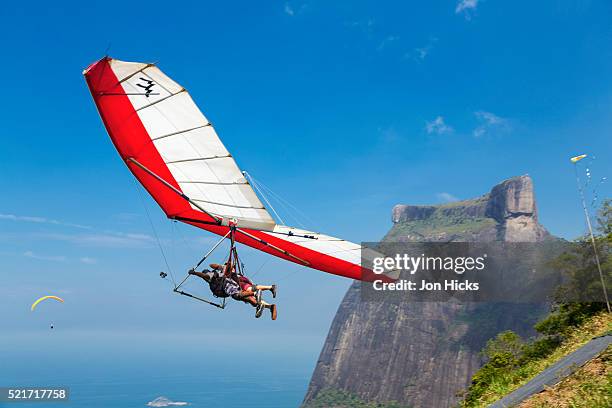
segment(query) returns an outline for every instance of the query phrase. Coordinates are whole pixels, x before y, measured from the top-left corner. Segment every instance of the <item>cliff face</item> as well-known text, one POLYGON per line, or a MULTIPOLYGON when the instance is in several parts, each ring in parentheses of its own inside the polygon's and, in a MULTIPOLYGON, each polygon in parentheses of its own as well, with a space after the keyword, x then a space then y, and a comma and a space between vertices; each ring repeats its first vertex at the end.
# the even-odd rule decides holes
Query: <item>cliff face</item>
MULTIPOLYGON (((511 329, 528 336, 533 322, 544 309, 543 305, 463 304, 452 302, 415 302, 393 303, 360 301, 359 283, 354 283, 345 296, 336 315, 316 366, 305 400, 305 404, 330 390, 347 392, 364 400, 377 402, 394 401, 414 407, 452 407, 459 401, 457 394, 466 388, 472 375, 481 363, 480 351, 488 339, 500 331, 511 329)), ((496 241, 533 242, 545 239, 549 235, 538 222, 532 181, 528 175, 507 180, 494 187, 490 193, 475 199, 435 206, 418 206, 396 205, 392 212, 393 227, 384 239, 391 241, 496 241)))

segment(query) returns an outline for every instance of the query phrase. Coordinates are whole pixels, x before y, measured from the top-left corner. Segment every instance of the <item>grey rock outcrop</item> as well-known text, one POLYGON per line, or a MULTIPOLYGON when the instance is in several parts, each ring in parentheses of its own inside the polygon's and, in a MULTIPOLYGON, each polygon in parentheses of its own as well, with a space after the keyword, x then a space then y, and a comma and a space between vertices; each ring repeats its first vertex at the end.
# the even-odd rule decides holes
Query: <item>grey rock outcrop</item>
POLYGON ((549 234, 546 231, 538 222, 536 203, 533 190, 533 183, 531 178, 525 175, 507 180, 494 187, 489 196, 485 215, 496 220, 500 227, 500 238, 505 241, 518 242, 532 242, 541 240, 549 234))
MULTIPOLYGON (((478 198, 441 205, 424 206, 396 205, 392 211, 392 223, 397 224, 415 222, 428 223, 435 226, 436 222, 443 224, 436 227, 441 235, 429 234, 426 240, 448 240, 487 241, 494 236, 499 240, 510 242, 535 242, 545 239, 549 233, 539 224, 532 180, 527 174, 506 180, 492 188, 491 192, 478 198), (461 223, 465 224, 465 229, 461 229, 461 223), (460 228, 447 228, 453 225, 460 228)), ((426 237, 413 235, 406 231, 399 232, 391 230, 386 239, 393 239, 394 235, 400 240, 418 240, 426 237)))

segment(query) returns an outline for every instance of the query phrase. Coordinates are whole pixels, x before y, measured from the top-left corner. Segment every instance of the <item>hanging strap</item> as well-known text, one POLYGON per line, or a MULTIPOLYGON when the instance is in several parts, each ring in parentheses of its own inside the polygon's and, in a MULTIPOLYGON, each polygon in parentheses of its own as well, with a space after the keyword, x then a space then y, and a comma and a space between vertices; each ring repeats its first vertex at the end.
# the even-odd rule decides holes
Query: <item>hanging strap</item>
MULTIPOLYGON (((232 269, 235 269, 235 274, 239 276, 243 276, 243 271, 237 251, 235 238, 236 228, 235 224, 231 224, 228 233, 223 236, 203 257, 191 270, 196 270, 216 249, 223 241, 229 237, 230 241, 230 249, 226 265, 230 276, 224 274, 225 278, 231 279, 232 269)), ((226 297, 219 303, 213 302, 186 292, 180 289, 183 284, 188 280, 191 275, 189 273, 179 284, 174 287, 173 291, 178 294, 203 302, 221 309, 224 309, 226 304, 226 297)))
MULTIPOLYGON (((230 253, 228 259, 228 264, 231 268, 233 262, 237 262, 238 260, 234 236, 236 230, 235 226, 230 226, 229 230, 200 260, 191 270, 196 270, 218 247, 223 241, 229 237, 231 243, 230 248, 230 253)), ((183 284, 188 280, 191 275, 189 273, 172 291, 176 293, 205 303, 224 310, 226 303, 226 298, 222 299, 221 303, 217 303, 181 290, 180 289, 183 284)))

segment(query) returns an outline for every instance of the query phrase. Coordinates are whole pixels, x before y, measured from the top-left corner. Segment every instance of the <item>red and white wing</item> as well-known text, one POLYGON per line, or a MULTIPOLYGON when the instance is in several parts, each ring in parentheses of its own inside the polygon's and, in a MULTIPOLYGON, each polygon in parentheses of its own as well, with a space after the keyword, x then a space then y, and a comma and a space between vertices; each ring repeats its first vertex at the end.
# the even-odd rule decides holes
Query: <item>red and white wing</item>
POLYGON ((84 75, 101 117, 113 143, 127 166, 160 206, 167 216, 221 235, 228 233, 228 220, 237 219, 237 226, 248 234, 236 234, 237 241, 279 257, 322 271, 355 279, 361 279, 361 246, 341 239, 281 225, 277 225, 251 187, 216 133, 213 126, 198 108, 186 90, 167 76, 153 64, 126 62, 105 57, 85 69, 84 75), (173 187, 174 191, 150 173, 150 171, 173 187), (189 197, 191 203, 177 194, 176 190, 189 197), (134 161, 145 167, 149 172, 138 166, 134 161))

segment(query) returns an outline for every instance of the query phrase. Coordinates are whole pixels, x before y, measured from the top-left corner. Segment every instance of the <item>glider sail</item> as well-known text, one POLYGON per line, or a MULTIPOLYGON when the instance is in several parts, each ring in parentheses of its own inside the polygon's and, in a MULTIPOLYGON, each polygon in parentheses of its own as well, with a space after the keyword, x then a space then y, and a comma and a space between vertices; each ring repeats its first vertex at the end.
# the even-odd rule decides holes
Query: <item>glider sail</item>
MULTIPOLYGON (((116 75, 120 89, 112 89, 106 98, 113 100, 116 92, 125 94, 141 122, 148 137, 146 141, 156 150, 181 191, 193 201, 192 208, 197 211, 206 210, 209 214, 221 216, 226 219, 235 218, 239 225, 256 229, 269 230, 273 229, 275 223, 258 198, 216 133, 213 126, 197 107, 186 90, 164 74, 155 65, 136 63, 128 63, 116 60, 108 60, 109 67, 116 75)), ((138 150, 131 153, 133 158, 138 160, 138 150)), ((137 149, 142 146, 133 146, 137 149)))
POLYGON ((276 224, 221 141, 212 125, 198 108, 187 91, 153 64, 126 62, 106 57, 88 67, 83 73, 101 117, 114 145, 130 170, 151 195, 169 218, 188 223, 220 235, 227 234, 230 223, 237 226, 236 241, 296 263, 330 273, 355 279, 361 279, 361 246, 341 239, 276 224))
POLYGON ((62 303, 64 303, 64 301, 62 298, 55 296, 43 296, 35 301, 31 306, 31 311, 34 311, 40 302, 41 302, 48 299, 53 299, 62 303))

